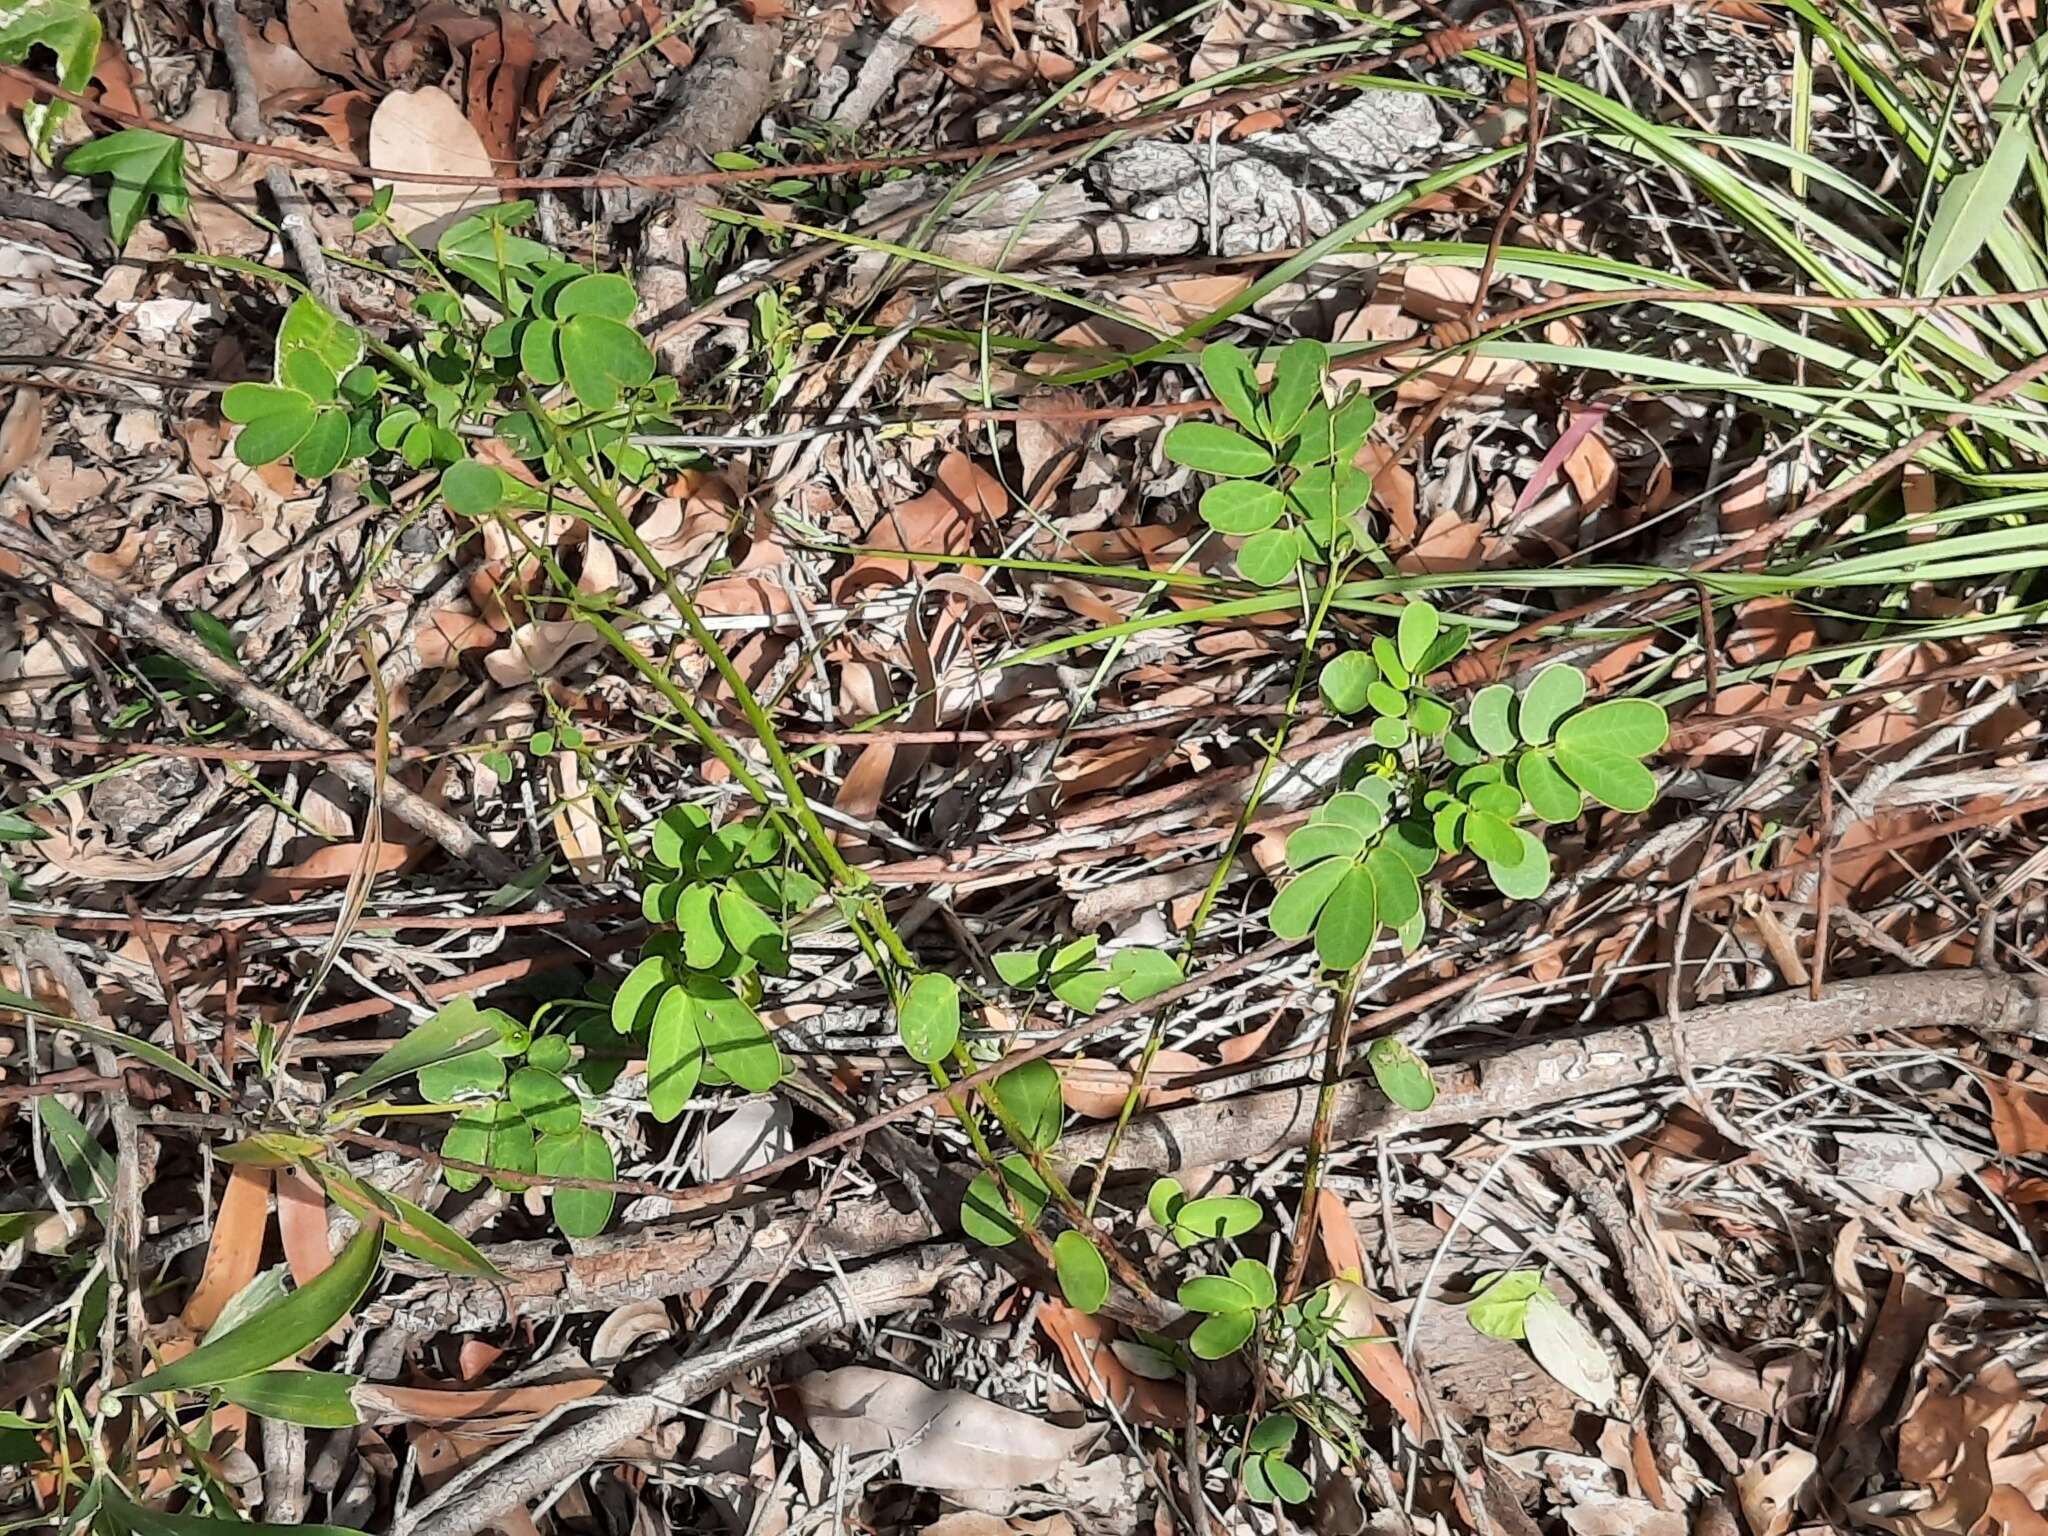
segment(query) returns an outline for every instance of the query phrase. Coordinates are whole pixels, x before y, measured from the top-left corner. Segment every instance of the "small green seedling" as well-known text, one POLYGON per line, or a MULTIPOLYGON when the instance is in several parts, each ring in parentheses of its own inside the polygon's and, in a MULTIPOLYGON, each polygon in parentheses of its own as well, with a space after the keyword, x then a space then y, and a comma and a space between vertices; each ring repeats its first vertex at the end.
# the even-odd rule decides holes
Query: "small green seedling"
POLYGON ((1306 1503, 1313 1491, 1307 1477, 1286 1459, 1302 1425, 1292 1414, 1276 1413, 1264 1416, 1251 1425, 1241 1447, 1233 1447, 1224 1457, 1224 1471, 1241 1476, 1246 1496, 1259 1504, 1269 1504, 1277 1500, 1290 1504, 1306 1503))
POLYGON ((1372 547, 1357 519, 1371 492, 1371 475, 1353 464, 1377 416, 1371 398, 1356 389, 1331 407, 1323 397, 1330 356, 1322 343, 1303 338, 1278 353, 1270 390, 1261 391, 1252 357, 1232 343, 1211 343, 1199 355, 1204 377, 1236 427, 1200 422, 1178 424, 1165 438, 1162 451, 1175 463, 1219 478, 1200 499, 1200 515, 1215 532, 1243 538, 1236 557, 1239 573, 1256 584, 1270 587, 1290 580, 1300 564, 1331 564, 1350 547, 1372 547))

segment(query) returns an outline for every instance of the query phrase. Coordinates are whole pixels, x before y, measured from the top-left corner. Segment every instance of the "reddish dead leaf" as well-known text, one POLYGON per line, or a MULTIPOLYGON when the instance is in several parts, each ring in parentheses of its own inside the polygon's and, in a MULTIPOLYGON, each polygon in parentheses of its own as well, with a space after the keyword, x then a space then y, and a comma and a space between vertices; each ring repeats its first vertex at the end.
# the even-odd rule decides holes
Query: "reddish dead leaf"
POLYGON ((503 1347, 471 1335, 464 1340, 458 1352, 458 1371, 463 1382, 473 1381, 490 1369, 506 1353, 503 1347))
POLYGON ((429 670, 437 670, 456 664, 464 651, 494 646, 498 639, 497 631, 481 617, 453 609, 446 609, 429 616, 421 625, 416 636, 416 643, 422 665, 429 670))
POLYGON ((2036 1156, 2048 1151, 2048 1094, 2018 1083, 1993 1079, 1980 1081, 1990 1101, 1995 1141, 2003 1155, 2015 1158, 2036 1156))
POLYGON ((1478 569, 1481 564, 1482 539, 1478 528, 1450 512, 1438 513, 1411 548, 1396 558, 1397 571, 1412 574, 1432 573, 1478 569))
POLYGON ((277 1181, 278 1223, 286 1258, 295 1284, 303 1287, 332 1265, 326 1194, 320 1184, 300 1169, 293 1167, 280 1170, 277 1181))
POLYGON ((688 69, 695 60, 694 49, 670 27, 670 19, 661 8, 650 0, 639 0, 636 7, 654 42, 654 46, 666 61, 679 70, 688 69))
POLYGON ((228 1302, 258 1274, 268 1221, 270 1171, 250 1165, 234 1164, 216 1216, 200 1281, 179 1317, 182 1323, 198 1335, 216 1323, 228 1302))
POLYGON ((1902 1272, 1895 1270, 1869 1336, 1857 1371, 1838 1418, 1841 1434, 1851 1434, 1876 1421, 1901 1378, 1917 1361, 1932 1326, 1946 1306, 1940 1298, 1907 1283, 1902 1272))
POLYGON ((16 390, 0 423, 0 480, 4 480, 29 463, 40 449, 44 422, 43 396, 39 390, 23 387, 16 390))
POLYGON ((347 0, 288 0, 286 11, 289 34, 293 44, 306 61, 319 70, 342 79, 360 82, 363 78, 358 41, 353 31, 347 0))
MULTIPOLYGON (((1726 642, 1726 661, 1737 667, 1779 666, 1784 670, 1764 681, 1734 683, 1720 687, 1709 709, 1698 710, 1687 724, 1699 730, 1716 717, 1738 722, 1762 709, 1780 708, 1818 696, 1818 687, 1795 660, 1815 647, 1817 636, 1809 617, 1789 599, 1764 598, 1745 603, 1737 612, 1736 623, 1726 642)), ((1690 749, 1701 758, 1727 754, 1746 755, 1760 749, 1771 734, 1771 726, 1734 723, 1692 739, 1690 749)))
POLYGON ((1187 1423, 1185 1394, 1177 1382, 1155 1380, 1135 1374, 1122 1364, 1110 1347, 1109 1326, 1097 1318, 1081 1312, 1056 1299, 1047 1297, 1041 1304, 1037 1318, 1058 1349, 1076 1386, 1098 1404, 1113 1404, 1127 1417, 1155 1427, 1178 1428, 1187 1423))
MULTIPOLYGON (((1059 1072, 1062 1096, 1069 1109, 1092 1119, 1114 1119, 1120 1114, 1132 1086, 1134 1072, 1121 1064, 1074 1056, 1055 1063, 1059 1072)), ((1174 1086, 1176 1080, 1206 1070, 1200 1058, 1181 1051, 1161 1050, 1156 1054, 1140 1099, 1140 1107, 1159 1107, 1192 1099, 1192 1091, 1174 1086)))
MULTIPOLYGON (((1007 512, 1007 495, 1000 481, 962 452, 950 452, 939 466, 936 482, 930 490, 885 512, 863 540, 867 545, 883 549, 952 554, 968 553, 977 530, 1007 512)), ((844 603, 855 599, 869 587, 895 585, 910 579, 914 562, 881 556, 858 556, 834 585, 834 598, 844 603)))
POLYGON ((1461 267, 1410 265, 1401 272, 1398 283, 1389 285, 1394 291, 1403 310, 1432 325, 1465 318, 1479 291, 1479 278, 1476 272, 1461 267))
POLYGON ((266 112, 274 111, 277 99, 311 89, 327 90, 328 82, 292 45, 289 33, 284 23, 275 20, 260 30, 244 17, 240 22, 248 48, 250 69, 266 112))
POLYGON ((1061 783, 1069 800, 1091 793, 1125 787, 1172 755, 1178 745, 1176 736, 1160 734, 1079 747, 1057 761, 1053 768, 1054 777, 1061 783))
POLYGON ((1388 542, 1398 549, 1414 545, 1418 531, 1416 504, 1416 484, 1413 474, 1396 460, 1396 447, 1388 443, 1367 441, 1354 459, 1355 466, 1366 471, 1372 478, 1372 503, 1387 514, 1392 537, 1388 542))
MULTIPOLYGON (((1016 445, 1022 472, 1021 489, 1030 507, 1043 513, 1053 507, 1065 482, 1071 478, 1082 462, 1089 429, 1082 423, 1064 420, 1032 419, 1020 420, 1016 425, 1016 445)), ((1070 408, 1085 403, 1077 391, 1060 390, 1033 397, 1032 404, 1051 410, 1070 408)))
POLYGON ((359 89, 329 93, 316 103, 296 114, 298 120, 324 135, 339 152, 359 162, 366 162, 373 105, 369 96, 359 89))
POLYGON ((1427 1441, 1417 1387, 1397 1345, 1374 1337, 1388 1333, 1370 1295, 1363 1286, 1363 1248, 1343 1197, 1330 1190, 1318 1191, 1317 1239, 1333 1278, 1332 1293, 1338 1303, 1342 1323, 1338 1331, 1341 1337, 1364 1341, 1346 1344, 1344 1349, 1364 1379, 1395 1410, 1418 1445, 1427 1441))
POLYGON ((2011 1365, 1994 1358, 1963 1387, 1943 1371, 1932 1369, 1919 1397, 1899 1425, 1897 1462, 1900 1476, 1909 1482, 1930 1485, 1948 1475, 1974 1435, 1985 1436, 1987 1447, 2003 1451, 2016 1423, 2031 1423, 2032 1395, 2022 1387, 2011 1365))
POLYGON ((537 54, 531 26, 515 12, 503 9, 497 13, 498 29, 478 39, 469 52, 466 113, 494 160, 508 172, 518 169, 520 114, 537 54))
POLYGON ((1563 470, 1573 487, 1583 513, 1589 516, 1605 508, 1613 500, 1618 482, 1617 464, 1596 426, 1581 438, 1566 457, 1563 470))
POLYGON ((99 100, 111 109, 142 115, 145 109, 135 94, 135 75, 123 50, 111 40, 102 39, 91 79, 100 86, 99 100))

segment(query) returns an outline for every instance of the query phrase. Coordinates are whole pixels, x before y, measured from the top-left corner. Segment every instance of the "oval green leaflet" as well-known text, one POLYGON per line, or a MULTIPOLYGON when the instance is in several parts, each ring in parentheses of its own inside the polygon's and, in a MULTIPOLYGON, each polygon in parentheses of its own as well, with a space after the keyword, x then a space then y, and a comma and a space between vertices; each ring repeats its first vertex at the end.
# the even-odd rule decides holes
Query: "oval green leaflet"
POLYGON ((1242 1348, 1257 1327, 1257 1313, 1248 1310, 1244 1311, 1219 1313, 1206 1318, 1188 1338, 1189 1349, 1198 1358, 1209 1360, 1222 1359, 1242 1348))
POLYGON ((202 1344, 177 1361, 114 1391, 115 1398, 211 1387, 270 1368, 318 1342, 357 1305, 373 1278, 383 1241, 382 1224, 371 1222, 358 1231, 328 1269, 238 1326, 202 1344))
POLYGON ((1187 1310, 1211 1315, 1252 1311, 1256 1305, 1252 1293, 1237 1280, 1223 1276, 1205 1275, 1191 1278, 1180 1286, 1177 1295, 1178 1303, 1187 1310))
POLYGON ((1668 717, 1662 707, 1650 700, 1626 698, 1605 701, 1567 717, 1555 729, 1555 739, 1559 749, 1642 758, 1664 747, 1669 735, 1668 717))
MULTIPOLYGON (((513 1104, 504 1101, 487 1101, 464 1110, 447 1128, 440 1148, 443 1158, 490 1169, 493 1184, 502 1189, 524 1188, 524 1181, 517 1176, 533 1172, 534 1130, 513 1104)), ((483 1176, 469 1168, 443 1166, 443 1176, 450 1188, 462 1193, 479 1185, 483 1176)))
POLYGON ((1091 1314, 1099 1311, 1109 1297, 1110 1279, 1106 1262, 1089 1237, 1078 1231, 1070 1229, 1060 1233, 1053 1243, 1055 1269, 1062 1293, 1068 1304, 1082 1312, 1091 1314))
POLYGON ((1436 1088, 1426 1062, 1404 1042, 1393 1036, 1386 1036, 1374 1041, 1367 1051, 1367 1061, 1377 1084, 1391 1102, 1414 1113, 1429 1109, 1436 1099, 1436 1088))
POLYGON ((1593 749, 1561 739, 1554 750, 1556 765, 1571 782, 1595 800, 1615 810, 1632 813, 1646 810, 1656 799, 1656 778, 1635 756, 1593 749))
POLYGON ((679 1117, 700 1081, 703 1061, 702 1043, 690 997, 680 986, 671 986, 658 994, 653 1007, 647 1047, 647 1093, 650 1112, 664 1125, 679 1117))
POLYGON ((899 1035, 909 1056, 928 1067, 949 1058, 959 1038, 961 1023, 959 985, 949 976, 926 972, 915 978, 906 992, 898 1017, 899 1035))
MULTIPOLYGON (((961 1230, 967 1237, 987 1247, 1003 1247, 1023 1236, 993 1175, 985 1172, 975 1177, 963 1198, 960 1213, 961 1230)), ((1029 1222, 1035 1224, 1050 1199, 1049 1189, 1024 1157, 1014 1155, 1001 1161, 1003 1183, 1029 1222)))
POLYGON ((1294 529, 1269 528, 1251 536, 1237 552, 1236 562, 1239 573, 1248 581, 1260 586, 1277 586, 1291 578, 1303 557, 1302 538, 1294 529))
POLYGON ((1175 1237, 1185 1247, 1207 1241, 1234 1239, 1257 1228, 1264 1219, 1264 1211, 1257 1201, 1241 1196, 1212 1196, 1183 1201, 1173 1209, 1172 1224, 1175 1237))
POLYGON ((507 1084, 508 1097, 533 1128, 544 1136, 574 1132, 582 1123, 582 1106, 576 1095, 558 1074, 528 1064, 512 1074, 507 1084))
POLYGON ((1271 469, 1274 463, 1272 454, 1266 446, 1230 428, 1204 422, 1187 422, 1176 426, 1166 435, 1162 447, 1168 459, 1187 468, 1229 478, 1244 478, 1260 475, 1271 469))
POLYGON ((1230 416, 1248 432, 1263 433, 1263 414, 1259 404, 1260 388, 1252 360, 1243 349, 1232 343, 1212 343, 1205 346, 1197 358, 1205 381, 1230 416))
MULTIPOLYGON (((594 1128, 584 1127, 569 1132, 541 1136, 535 1145, 536 1172, 544 1179, 571 1178, 610 1180, 616 1177, 615 1161, 608 1140, 594 1128)), ((558 1227, 570 1238, 591 1238, 601 1233, 612 1213, 616 1194, 609 1190, 556 1187, 550 1193, 550 1202, 558 1227)))
POLYGON ((1367 707, 1369 687, 1379 681, 1379 669, 1364 652, 1342 652, 1325 664, 1319 675, 1318 688, 1327 705, 1337 712, 1348 715, 1358 714, 1367 707))
POLYGON ((1289 940, 1301 940, 1315 930, 1318 920, 1334 893, 1347 877, 1351 866, 1345 858, 1325 858, 1297 875, 1284 886, 1274 901, 1268 915, 1268 922, 1276 935, 1289 940))
POLYGON ((996 1078, 991 1086, 993 1096, 1022 1145, 1041 1151, 1057 1143, 1063 1122, 1064 1107, 1057 1069, 1049 1062, 1039 1058, 1022 1064, 996 1078))
POLYGON ((1586 693, 1586 676, 1574 665, 1559 663, 1544 667, 1530 682, 1521 697, 1518 723, 1521 739, 1534 746, 1546 743, 1559 722, 1582 703, 1586 693))

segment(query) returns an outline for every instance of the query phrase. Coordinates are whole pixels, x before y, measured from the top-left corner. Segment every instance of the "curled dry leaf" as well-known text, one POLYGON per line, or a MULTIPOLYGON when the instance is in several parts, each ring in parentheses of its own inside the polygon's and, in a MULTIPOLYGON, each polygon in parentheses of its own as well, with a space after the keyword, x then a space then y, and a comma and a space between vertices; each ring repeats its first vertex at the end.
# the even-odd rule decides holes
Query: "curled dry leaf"
MULTIPOLYGON (((932 489, 884 513, 863 541, 874 548, 962 555, 971 549, 974 534, 984 525, 1006 514, 1008 495, 999 479, 957 450, 942 460, 932 489)), ((911 578, 914 561, 874 555, 858 556, 834 585, 834 597, 842 603, 856 598, 869 587, 894 585, 911 578)))
MULTIPOLYGON (((1121 1064, 1076 1056, 1058 1063, 1063 1100, 1072 1111, 1091 1118, 1112 1119, 1119 1115, 1133 1082, 1133 1071, 1121 1064)), ((1175 1080, 1204 1070, 1205 1064, 1197 1057, 1185 1052, 1162 1049, 1154 1058, 1140 1106, 1154 1109, 1193 1098, 1191 1090, 1175 1087, 1175 1080)))
MULTIPOLYGON (((379 103, 370 123, 370 164, 372 168, 487 177, 497 174, 480 136, 448 92, 431 86, 418 91, 396 91, 379 103)), ((444 186, 411 182, 379 183, 395 187, 389 217, 408 234, 494 199, 489 187, 444 186)))
POLYGON ((787 1100, 771 1096, 757 1096, 744 1100, 700 1138, 693 1156, 698 1177, 707 1182, 723 1180, 756 1169, 788 1153, 793 1147, 793 1111, 787 1100))
POLYGON ((1094 1402, 1112 1405, 1126 1418, 1158 1427, 1177 1428, 1186 1424, 1186 1396, 1178 1381, 1153 1380, 1130 1371, 1111 1346, 1113 1325, 1048 1296, 1040 1305, 1038 1320, 1059 1351, 1074 1384, 1094 1402))
POLYGON ((583 782, 577 757, 573 753, 559 752, 548 758, 550 782, 555 803, 552 820, 560 847, 574 876, 588 884, 604 879, 609 861, 603 826, 591 805, 590 795, 583 782))
POLYGON ((857 1457, 896 1449, 900 1480, 922 1489, 1004 1491, 1049 1482, 1069 1462, 1077 1462, 1100 1435, 1097 1427, 1066 1429, 962 1391, 939 1391, 910 1376, 859 1366, 807 1375, 795 1385, 809 1429, 829 1453, 843 1449, 857 1457))
POLYGON ((608 1368, 623 1360, 641 1339, 672 1334, 674 1326, 665 1304, 656 1300, 648 1299, 628 1303, 613 1311, 597 1329, 590 1348, 590 1360, 595 1367, 608 1368))
POLYGON ((507 688, 549 678, 568 651, 599 638, 596 630, 584 620, 535 620, 517 626, 507 638, 506 644, 485 658, 485 670, 492 680, 507 688))
POLYGON ((1797 1518, 1797 1499, 1819 1467, 1814 1454, 1796 1446, 1786 1446, 1767 1456, 1739 1474, 1736 1479, 1739 1501, 1752 1536, 1783 1536, 1797 1518))
POLYGON ((382 1383, 363 1383, 354 1389, 355 1404, 367 1422, 412 1422, 432 1425, 465 1424, 480 1432, 507 1430, 532 1421, 562 1405, 596 1395, 606 1388, 603 1379, 586 1378, 530 1386, 464 1389, 405 1387, 382 1383))

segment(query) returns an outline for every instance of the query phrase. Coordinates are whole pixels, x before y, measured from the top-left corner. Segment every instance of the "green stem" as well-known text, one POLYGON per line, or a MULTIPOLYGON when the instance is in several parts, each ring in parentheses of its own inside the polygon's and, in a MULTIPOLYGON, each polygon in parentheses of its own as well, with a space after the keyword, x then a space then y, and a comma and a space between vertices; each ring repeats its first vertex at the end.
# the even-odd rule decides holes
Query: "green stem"
MULTIPOLYGON (((1193 956, 1201 932, 1233 870, 1238 852, 1256 814, 1298 715, 1321 632, 1338 591, 1349 572, 1333 568, 1328 573, 1310 621, 1291 684, 1286 709, 1226 845, 1183 938, 1181 959, 1184 970, 1193 956)), ((1086 1209, 1092 1214, 1120 1143, 1142 1097, 1148 1074, 1163 1043, 1166 1028, 1175 1010, 1169 1007, 1155 1013, 1129 1089, 1105 1145, 1098 1174, 1092 1183, 1086 1209)))

